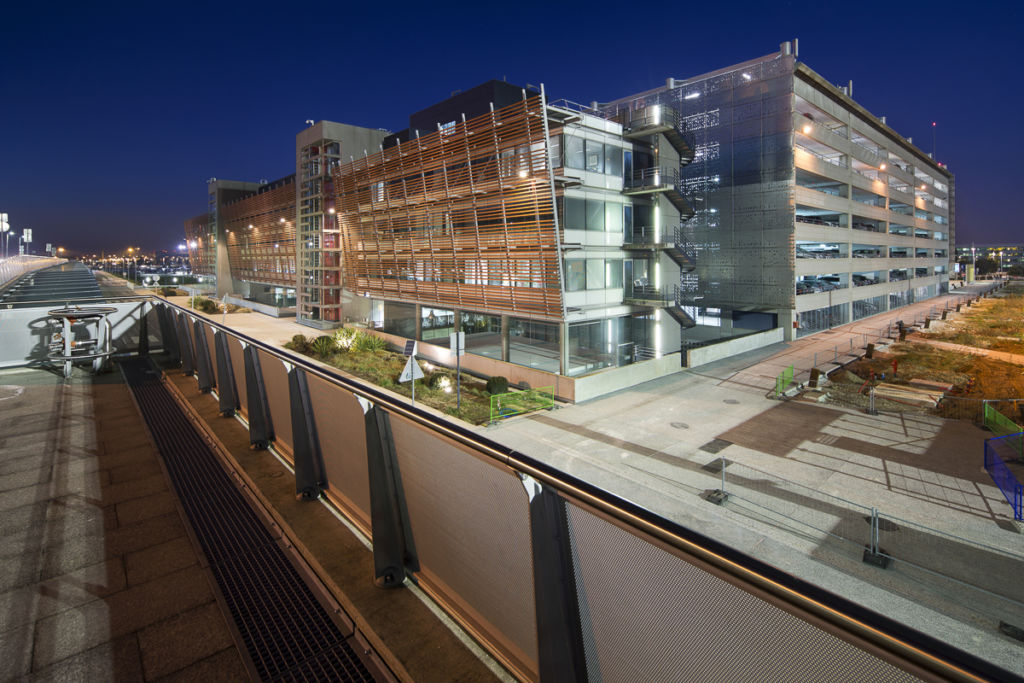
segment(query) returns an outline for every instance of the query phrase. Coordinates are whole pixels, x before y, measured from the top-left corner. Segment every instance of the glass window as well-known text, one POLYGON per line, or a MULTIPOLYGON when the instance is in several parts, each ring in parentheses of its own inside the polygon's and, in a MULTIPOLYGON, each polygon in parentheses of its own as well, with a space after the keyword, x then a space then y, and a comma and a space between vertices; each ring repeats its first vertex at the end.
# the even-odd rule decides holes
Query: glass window
POLYGON ((389 301, 385 301, 383 314, 384 318, 381 328, 384 332, 394 334, 411 339, 415 339, 416 305, 389 301))
POLYGON ((563 135, 554 135, 550 137, 549 148, 552 169, 562 167, 563 163, 562 158, 562 153, 563 135))
POLYGON ((586 199, 586 230, 592 230, 603 231, 605 228, 605 202, 598 200, 586 199))
POLYGON ((622 220, 623 216, 622 205, 617 203, 609 202, 606 205, 606 221, 605 228, 607 232, 622 232, 622 220))
POLYGON ((468 352, 487 357, 501 360, 501 317, 481 313, 463 312, 461 316, 461 328, 465 335, 465 345, 468 352))
POLYGON ((434 308, 423 306, 421 310, 421 334, 420 339, 441 346, 448 347, 450 341, 449 336, 454 330, 454 312, 450 310, 434 308))
POLYGON ((605 145, 605 173, 610 175, 621 176, 622 172, 622 149, 609 144, 605 145))
POLYGON ((611 288, 617 288, 622 287, 623 277, 623 263, 621 259, 606 260, 606 287, 611 288))
POLYGON ((604 144, 593 140, 586 140, 585 144, 586 152, 586 170, 591 172, 604 173, 604 144))
POLYGON ((565 269, 566 291, 581 291, 586 289, 586 278, 585 261, 581 259, 565 260, 565 269))
POLYGON ((585 157, 584 148, 584 139, 565 134, 564 141, 564 158, 566 167, 577 169, 583 169, 585 157))
POLYGON ((543 323, 519 318, 509 318, 509 362, 550 372, 559 372, 560 360, 558 324, 543 323))
POLYGON ((631 234, 633 229, 633 207, 630 203, 623 205, 623 228, 627 234, 631 234))
POLYGON ((563 229, 575 229, 582 230, 586 228, 586 211, 585 200, 581 198, 567 197, 564 200, 563 225, 563 229))
POLYGON ((605 264, 603 259, 586 259, 586 281, 587 289, 603 289, 605 286, 605 264))

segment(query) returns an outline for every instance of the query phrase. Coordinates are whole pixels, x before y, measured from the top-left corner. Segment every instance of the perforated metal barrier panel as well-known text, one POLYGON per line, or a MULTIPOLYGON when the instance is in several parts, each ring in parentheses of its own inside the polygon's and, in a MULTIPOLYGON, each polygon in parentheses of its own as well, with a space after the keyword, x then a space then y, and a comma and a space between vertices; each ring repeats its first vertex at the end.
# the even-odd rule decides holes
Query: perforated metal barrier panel
POLYGON ((822 681, 915 681, 919 679, 643 539, 575 505, 567 506, 589 681, 822 681))

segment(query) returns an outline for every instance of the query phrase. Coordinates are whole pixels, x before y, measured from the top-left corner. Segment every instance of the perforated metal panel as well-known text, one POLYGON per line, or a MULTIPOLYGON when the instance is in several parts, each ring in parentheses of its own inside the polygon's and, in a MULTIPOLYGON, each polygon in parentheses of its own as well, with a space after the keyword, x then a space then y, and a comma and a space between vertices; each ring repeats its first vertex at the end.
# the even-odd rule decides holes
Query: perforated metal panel
POLYGON ((919 679, 676 556, 574 505, 567 505, 589 678, 593 681, 806 681, 915 681, 919 679))
POLYGON ((354 396, 349 392, 312 374, 308 374, 307 379, 329 487, 356 508, 352 512, 360 517, 361 522, 368 528, 370 524, 370 499, 365 428, 363 412, 354 396))
POLYGON ((267 398, 275 435, 275 444, 283 446, 289 456, 293 449, 293 442, 289 396, 288 374, 281 360, 260 349, 259 354, 260 362, 267 394, 267 398))
POLYGON ((537 648, 528 498, 520 481, 511 471, 482 460, 457 445, 415 427, 405 419, 392 415, 391 423, 412 532, 423 575, 438 582, 444 593, 508 647, 509 654, 531 670, 536 672, 537 648))

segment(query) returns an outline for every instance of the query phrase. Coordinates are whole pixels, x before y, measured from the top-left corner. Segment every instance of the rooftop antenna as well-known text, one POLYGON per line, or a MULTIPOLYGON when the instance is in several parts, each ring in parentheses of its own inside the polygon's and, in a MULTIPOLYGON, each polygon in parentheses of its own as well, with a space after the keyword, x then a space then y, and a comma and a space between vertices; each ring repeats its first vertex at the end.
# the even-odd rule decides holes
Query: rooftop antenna
POLYGON ((933 133, 933 143, 932 158, 935 159, 936 151, 936 134, 937 122, 933 121, 931 125, 933 133))

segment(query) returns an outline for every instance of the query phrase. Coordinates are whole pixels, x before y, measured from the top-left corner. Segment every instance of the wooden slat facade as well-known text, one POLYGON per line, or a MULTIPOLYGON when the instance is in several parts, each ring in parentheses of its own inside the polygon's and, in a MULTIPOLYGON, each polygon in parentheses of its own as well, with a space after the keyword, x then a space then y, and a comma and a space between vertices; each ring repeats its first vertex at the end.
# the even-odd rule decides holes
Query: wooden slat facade
POLYGON ((232 278, 281 286, 296 287, 295 178, 289 178, 262 192, 223 205, 220 216, 226 230, 228 255, 232 278))
POLYGON ((210 232, 210 218, 208 213, 204 213, 184 221, 187 251, 192 272, 198 275, 215 275, 215 243, 210 232))
POLYGON ((533 97, 340 166, 333 175, 345 288, 361 295, 538 319, 562 320, 563 308, 555 218, 541 97, 533 97))

